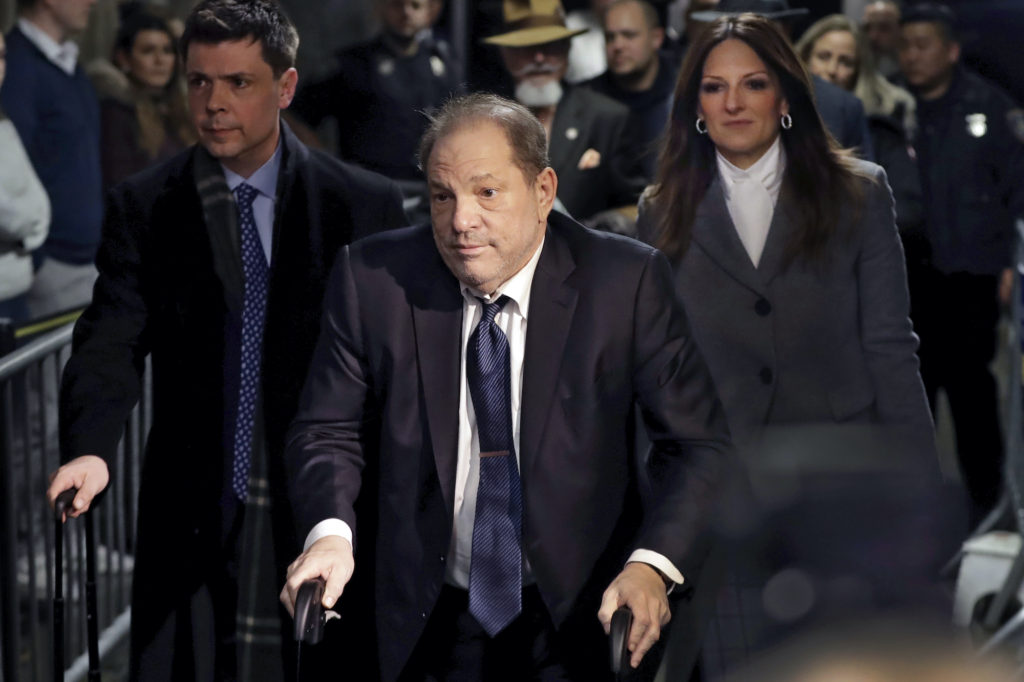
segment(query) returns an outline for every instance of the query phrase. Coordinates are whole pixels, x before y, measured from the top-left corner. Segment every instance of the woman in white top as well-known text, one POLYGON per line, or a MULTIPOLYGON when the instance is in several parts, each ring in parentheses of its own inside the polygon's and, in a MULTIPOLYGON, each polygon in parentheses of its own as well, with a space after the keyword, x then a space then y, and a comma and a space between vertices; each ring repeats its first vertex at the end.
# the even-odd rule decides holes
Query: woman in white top
MULTIPOLYGON (((690 48, 681 70, 655 184, 641 197, 639 236, 662 249, 674 263, 677 290, 683 300, 697 344, 708 363, 755 494, 783 478, 798 487, 785 489, 791 509, 818 510, 816 498, 800 498, 808 472, 823 476, 832 487, 825 508, 840 518, 862 504, 891 514, 893 531, 911 555, 880 557, 863 543, 886 536, 875 529, 832 527, 829 514, 807 513, 739 543, 748 553, 732 567, 746 588, 733 597, 734 616, 746 621, 743 641, 717 642, 734 655, 769 641, 782 625, 772 607, 771 579, 786 566, 798 565, 813 578, 822 566, 841 565, 868 586, 859 596, 863 605, 885 603, 890 590, 918 582, 935 550, 914 545, 921 534, 903 527, 921 511, 901 517, 903 497, 883 492, 885 484, 904 480, 892 470, 914 470, 913 481, 934 482, 937 476, 933 429, 916 357, 917 339, 912 331, 903 257, 894 221, 892 197, 882 169, 839 150, 816 112, 809 78, 785 36, 772 22, 749 13, 714 20, 690 48), (867 495, 846 471, 874 472, 867 495)), ((730 527, 751 527, 777 520, 776 497, 754 495, 727 505, 731 512, 743 511, 730 527)), ((925 514, 931 513, 908 488, 903 492, 925 514)), ((707 576, 694 576, 696 590, 707 589, 707 576)), ((810 579, 811 590, 827 589, 810 579)))
MULTIPOLYGON (((47 234, 50 221, 50 206, 48 197, 35 172, 11 120, 0 109, 0 318, 6 318, 18 323, 29 319, 25 296, 32 283, 33 266, 30 252, 42 244, 47 234)), ((5 45, 3 35, 0 35, 0 85, 5 74, 5 45)))
POLYGON ((933 452, 932 425, 917 368, 917 340, 910 325, 903 258, 893 216, 893 201, 882 169, 837 149, 816 112, 807 75, 782 33, 771 22, 752 15, 717 19, 689 51, 680 76, 656 183, 641 201, 640 235, 676 261, 678 286, 717 384, 735 438, 742 443, 772 424, 867 423, 898 427, 918 451, 933 452))

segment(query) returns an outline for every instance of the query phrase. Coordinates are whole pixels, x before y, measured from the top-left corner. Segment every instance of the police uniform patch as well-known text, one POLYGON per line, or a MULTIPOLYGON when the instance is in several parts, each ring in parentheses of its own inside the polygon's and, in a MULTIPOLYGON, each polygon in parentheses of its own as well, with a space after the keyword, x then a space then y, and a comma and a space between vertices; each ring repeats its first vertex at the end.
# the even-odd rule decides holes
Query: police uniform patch
POLYGON ((1024 142, 1024 110, 1017 108, 1009 110, 1006 114, 1007 123, 1011 132, 1020 142, 1024 142))
POLYGON ((441 58, 436 55, 432 55, 429 60, 431 69, 435 77, 443 77, 445 70, 445 65, 441 58))
POLYGON ((975 113, 969 114, 965 117, 968 132, 973 136, 977 138, 983 137, 987 131, 987 119, 985 113, 975 113))

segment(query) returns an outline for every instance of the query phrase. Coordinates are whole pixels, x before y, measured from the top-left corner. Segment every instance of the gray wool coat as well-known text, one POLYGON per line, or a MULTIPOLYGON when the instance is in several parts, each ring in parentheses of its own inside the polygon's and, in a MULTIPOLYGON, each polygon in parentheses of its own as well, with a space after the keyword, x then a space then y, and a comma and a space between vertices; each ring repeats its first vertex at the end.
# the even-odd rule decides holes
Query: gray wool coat
MULTIPOLYGON (((858 162, 868 177, 863 180, 864 204, 859 212, 848 206, 841 211, 842 226, 826 249, 827 258, 816 265, 797 260, 787 265, 784 250, 795 228, 792 207, 780 196, 759 265, 755 267, 744 249, 727 208, 720 179, 716 177, 699 206, 688 251, 674 263, 676 287, 684 303, 695 336, 713 375, 734 438, 740 445, 781 430, 803 427, 815 430, 840 425, 871 432, 874 440, 905 452, 911 451, 934 462, 935 450, 932 419, 918 369, 917 338, 912 329, 903 252, 894 219, 894 203, 884 171, 874 163, 858 162)), ((641 199, 637 233, 643 241, 658 242, 650 192, 641 199)))

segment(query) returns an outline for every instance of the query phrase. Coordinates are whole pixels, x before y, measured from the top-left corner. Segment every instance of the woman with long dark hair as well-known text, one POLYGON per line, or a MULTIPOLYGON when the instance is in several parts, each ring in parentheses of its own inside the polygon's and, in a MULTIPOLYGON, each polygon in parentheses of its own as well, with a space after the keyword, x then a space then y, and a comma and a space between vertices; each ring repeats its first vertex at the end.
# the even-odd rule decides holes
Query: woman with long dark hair
MULTIPOLYGON (((854 584, 857 605, 870 608, 901 601, 904 586, 924 583, 940 550, 931 528, 937 471, 933 427, 915 356, 917 341, 911 326, 903 255, 894 221, 892 196, 883 170, 838 148, 817 113, 808 76, 785 36, 772 22, 750 13, 715 19, 689 49, 679 77, 656 180, 640 201, 639 236, 661 248, 674 263, 677 289, 684 302, 696 341, 710 367, 734 438, 746 464, 749 489, 730 509, 726 527, 740 541, 730 545, 738 553, 730 567, 731 613, 720 612, 708 646, 723 657, 704 656, 705 671, 712 673, 782 635, 794 624, 832 606, 833 586, 854 584), (885 555, 874 544, 895 538, 905 552, 885 555), (890 522, 884 530, 877 526, 882 509, 890 522)), ((697 591, 719 588, 716 576, 692 576, 697 591)))
POLYGON ((640 236, 660 247, 677 264, 677 284, 713 373, 735 437, 742 444, 773 424, 870 422, 909 428, 921 450, 933 450, 932 425, 917 369, 916 340, 911 328, 902 253, 893 220, 892 198, 882 169, 839 150, 817 115, 807 74, 783 34, 768 20, 748 14, 716 20, 689 51, 680 76, 657 178, 641 203, 640 236))
POLYGON ((103 96, 101 100, 101 161, 105 187, 110 187, 125 178, 184 149, 195 141, 196 136, 189 120, 183 82, 179 75, 176 39, 166 21, 136 3, 126 3, 121 10, 122 16, 114 47, 114 61, 124 78, 105 78, 95 84, 103 96))

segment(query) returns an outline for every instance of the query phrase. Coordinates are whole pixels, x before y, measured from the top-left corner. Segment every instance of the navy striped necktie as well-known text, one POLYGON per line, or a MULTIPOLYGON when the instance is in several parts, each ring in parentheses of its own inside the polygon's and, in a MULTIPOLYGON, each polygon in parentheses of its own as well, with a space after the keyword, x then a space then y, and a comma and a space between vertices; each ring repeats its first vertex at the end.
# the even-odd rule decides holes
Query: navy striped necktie
POLYGON ((507 337, 493 320, 510 298, 502 296, 496 302, 484 304, 482 318, 468 341, 466 366, 467 380, 476 418, 480 454, 479 479, 472 542, 469 584, 469 610, 489 635, 494 637, 518 616, 522 608, 522 496, 513 436, 510 393, 510 351, 507 337))
POLYGON ((262 349, 269 271, 264 252, 257 230, 252 205, 259 191, 244 182, 235 189, 240 231, 242 264, 244 281, 238 406, 236 418, 231 482, 233 491, 241 501, 246 502, 249 473, 251 466, 255 413, 260 384, 262 349))

